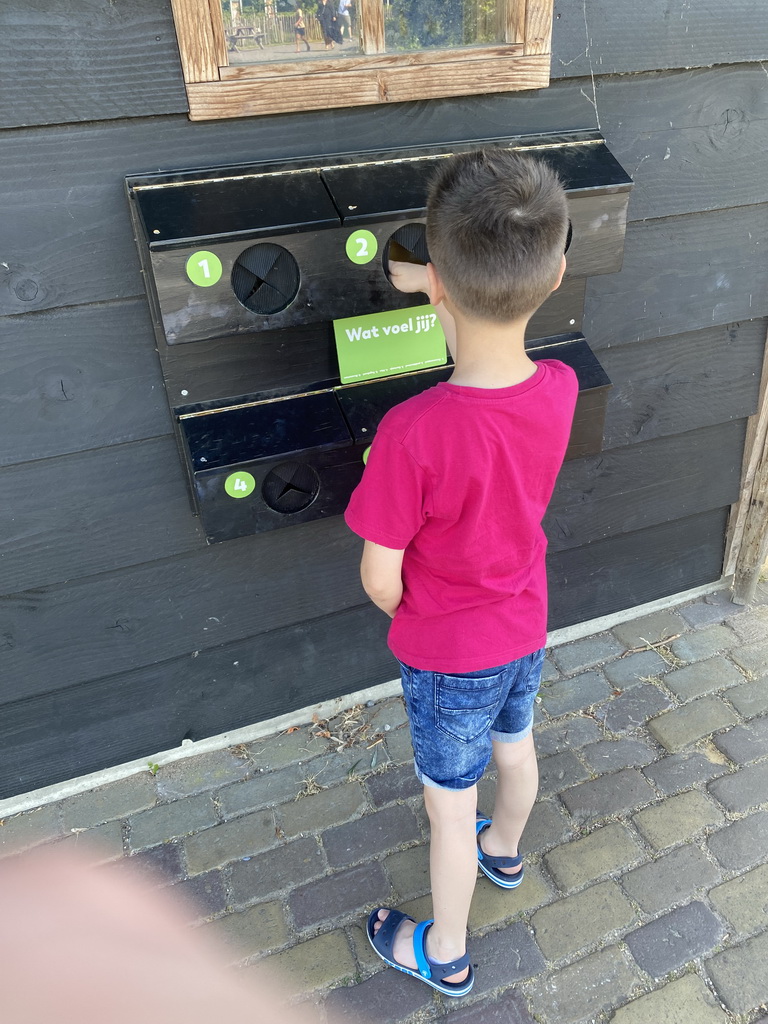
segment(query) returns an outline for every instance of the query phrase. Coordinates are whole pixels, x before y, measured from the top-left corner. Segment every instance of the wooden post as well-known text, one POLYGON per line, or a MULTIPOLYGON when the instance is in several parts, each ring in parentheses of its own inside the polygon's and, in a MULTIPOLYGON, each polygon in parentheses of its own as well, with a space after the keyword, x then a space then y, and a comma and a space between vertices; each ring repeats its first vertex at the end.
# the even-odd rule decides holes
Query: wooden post
POLYGON ((183 69, 186 84, 219 80, 219 67, 227 64, 227 51, 223 28, 223 19, 220 0, 171 0, 183 69))
POLYGON ((525 38, 526 22, 526 0, 497 0, 498 41, 504 43, 523 42, 525 38))
POLYGON ((362 49, 365 54, 381 54, 385 52, 384 8, 381 0, 359 0, 358 13, 359 31, 362 49))

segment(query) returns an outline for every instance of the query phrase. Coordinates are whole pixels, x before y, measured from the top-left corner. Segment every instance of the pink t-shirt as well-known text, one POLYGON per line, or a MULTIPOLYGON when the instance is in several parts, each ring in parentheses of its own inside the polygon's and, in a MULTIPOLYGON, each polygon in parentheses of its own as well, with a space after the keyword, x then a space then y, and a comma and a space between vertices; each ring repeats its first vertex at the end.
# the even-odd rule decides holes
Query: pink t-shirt
POLYGON ((390 410, 380 423, 361 482, 353 493, 345 517, 348 526, 363 538, 391 549, 403 550, 403 597, 389 631, 389 647, 399 660, 415 668, 457 674, 505 664, 541 648, 546 643, 547 589, 545 570, 546 539, 541 525, 568 442, 578 388, 575 372, 557 360, 540 360, 533 376, 519 384, 502 389, 483 389, 441 383, 390 410))

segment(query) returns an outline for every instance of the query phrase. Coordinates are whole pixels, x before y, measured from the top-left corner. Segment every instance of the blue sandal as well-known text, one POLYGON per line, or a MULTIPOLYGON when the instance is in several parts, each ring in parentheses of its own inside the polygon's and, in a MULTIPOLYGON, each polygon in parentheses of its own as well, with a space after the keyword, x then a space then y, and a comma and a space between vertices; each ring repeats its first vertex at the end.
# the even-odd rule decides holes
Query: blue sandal
POLYGON ((513 889, 519 886, 523 880, 524 872, 522 856, 510 857, 493 857, 485 853, 481 848, 480 839, 481 833, 491 825, 491 820, 478 815, 476 824, 478 863, 480 870, 495 884, 506 889, 513 889), (512 868, 520 866, 520 871, 513 875, 506 874, 497 869, 506 868, 512 868))
POLYGON ((387 965, 422 981, 443 994, 452 997, 459 997, 468 994, 474 983, 474 972, 467 953, 448 964, 436 963, 429 958, 426 952, 425 942, 426 934, 434 921, 429 920, 418 923, 413 936, 413 947, 418 969, 415 970, 402 965, 394 959, 393 950, 395 935, 402 921, 414 921, 414 919, 397 910, 381 907, 373 910, 368 919, 367 928, 368 939, 375 952, 387 965), (466 979, 459 983, 445 981, 445 977, 458 973, 468 967, 469 971, 466 979), (374 924, 379 921, 378 914, 381 909, 389 909, 389 914, 375 933, 374 924))

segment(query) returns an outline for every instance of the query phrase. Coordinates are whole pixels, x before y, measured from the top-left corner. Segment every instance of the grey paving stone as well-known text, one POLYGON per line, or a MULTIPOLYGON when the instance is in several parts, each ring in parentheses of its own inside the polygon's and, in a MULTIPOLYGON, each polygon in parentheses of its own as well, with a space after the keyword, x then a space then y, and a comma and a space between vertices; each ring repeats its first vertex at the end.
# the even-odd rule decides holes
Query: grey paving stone
POLYGON ((258 900, 263 900, 280 892, 294 887, 324 874, 325 865, 315 838, 305 837, 254 857, 249 861, 238 861, 231 867, 231 883, 236 905, 242 905, 258 900))
POLYGON ((699 891, 705 891, 719 881, 720 873, 696 845, 687 845, 672 851, 648 864, 642 865, 624 874, 620 880, 622 887, 635 902, 648 914, 655 915, 662 911, 688 901, 699 891))
POLYGON ((730 812, 742 813, 768 802, 768 761, 740 769, 735 773, 721 778, 709 783, 708 791, 730 812))
POLYGON ((593 822, 617 814, 621 814, 641 806, 655 799, 655 794, 648 782, 638 771, 627 768, 579 785, 565 791, 561 797, 566 807, 573 817, 582 822, 593 822))
POLYGON ((670 666, 659 654, 652 650, 648 650, 635 653, 615 660, 605 665, 603 670, 610 683, 615 687, 623 690, 631 688, 641 684, 650 677, 657 678, 663 676, 670 666))
POLYGON ((523 996, 518 990, 508 989, 495 1000, 483 1000, 462 1009, 451 1012, 446 1019, 452 1024, 534 1024, 534 1019, 530 1015, 523 996))
POLYGON ((715 947, 723 939, 725 932, 723 926, 707 907, 698 900, 683 907, 678 908, 628 934, 625 939, 635 959, 643 970, 657 979, 662 977, 715 947))
POLYGON ((239 780, 245 777, 252 768, 248 760, 234 755, 227 748, 181 760, 161 767, 154 779, 159 793, 162 799, 169 800, 211 790, 239 780))
POLYGON ((763 1010, 768 1002, 768 971, 764 968, 768 960, 768 931, 740 945, 717 954, 705 965, 718 994, 729 1010, 738 1015, 759 1009, 763 1010))
POLYGON ((721 652, 729 650, 739 642, 739 638, 733 630, 725 625, 714 625, 687 634, 672 642, 671 648, 675 656, 687 662, 693 662, 710 658, 721 652))
POLYGON ((642 683, 607 703, 597 710, 597 717, 602 719, 611 732, 620 734, 634 731, 645 724, 648 719, 673 706, 673 701, 661 688, 649 683, 642 683))
POLYGON ((83 831, 74 831, 67 836, 55 842, 55 850, 76 853, 81 860, 92 865, 96 865, 123 858, 123 848, 122 827, 120 821, 111 821, 83 831))
POLYGON ((744 680, 742 673, 730 662, 719 655, 703 661, 699 661, 669 672, 664 679, 664 685, 682 700, 687 701, 705 694, 740 685, 744 680))
POLYGON ((410 731, 406 726, 398 729, 390 731, 387 735, 385 741, 388 753, 393 763, 400 764, 408 762, 412 764, 413 760, 413 750, 410 735, 410 731))
POLYGON ((733 705, 741 716, 747 719, 768 714, 768 686, 763 679, 745 683, 729 690, 726 696, 729 703, 733 705))
POLYGON ((130 848, 136 851, 162 843, 170 839, 183 836, 216 824, 217 820, 213 802, 209 794, 199 794, 168 804, 156 806, 129 818, 129 836, 130 848))
POLYGON ((648 727, 652 735, 670 752, 676 752, 721 729, 737 724, 736 715, 716 695, 700 698, 688 704, 660 715, 648 721, 648 727))
POLYGON ((549 800, 538 800, 533 809, 526 824, 521 841, 521 849, 525 852, 539 852, 550 849, 572 836, 572 826, 556 803, 549 800))
POLYGON ((737 764, 745 764, 768 755, 768 716, 755 719, 747 725, 738 726, 714 737, 714 741, 717 746, 729 759, 737 764))
POLYGON ((596 773, 608 772, 627 767, 638 767, 647 765, 656 758, 657 753, 645 740, 622 738, 617 740, 605 740, 582 749, 581 755, 591 770, 596 773))
POLYGON ((708 839, 708 848, 725 869, 733 871, 743 871, 754 866, 763 860, 768 840, 768 811, 759 811, 724 827, 708 839))
POLYGON ((3 819, 0 825, 0 856, 19 851, 62 836, 63 832, 58 805, 54 803, 3 819))
POLYGON ((431 1007, 432 1003, 431 989, 416 979, 411 979, 396 970, 384 969, 360 984, 334 989, 324 1003, 328 1019, 343 1024, 359 1024, 364 1020, 376 1021, 380 1024, 397 1024, 418 1012, 431 1007))
POLYGON ((691 604, 678 609, 680 616, 690 625, 695 628, 702 627, 721 622, 732 613, 729 609, 720 604, 714 605, 707 603, 702 599, 691 604))
POLYGON ((760 606, 746 607, 742 614, 732 620, 732 627, 744 644, 766 644, 768 640, 768 607, 760 606))
POLYGON ((293 800, 302 788, 302 783, 307 773, 303 766, 295 764, 278 771, 256 775, 254 778, 223 787, 217 795, 223 816, 227 818, 243 813, 270 807, 293 800))
POLYGON ((182 860, 183 841, 179 840, 174 842, 169 842, 130 856, 124 862, 132 870, 138 870, 150 883, 163 884, 180 880, 185 874, 185 870, 182 860))
POLYGON ((666 610, 650 614, 613 627, 612 633, 629 649, 665 640, 676 634, 686 632, 687 626, 685 622, 676 611, 666 610))
POLYGON ((752 678, 760 678, 768 672, 768 639, 734 648, 730 657, 752 678))
POLYGON ((422 896, 430 891, 429 860, 429 847, 426 843, 409 849, 391 854, 384 859, 384 867, 392 883, 397 896, 403 901, 422 896))
POLYGON ((290 733, 282 733, 255 741, 247 746, 247 751, 254 766, 268 770, 275 770, 291 764, 303 764, 327 752, 328 748, 326 741, 313 736, 313 726, 307 726, 290 733))
POLYGON ((547 868, 558 886, 564 891, 579 887, 587 882, 608 874, 618 875, 645 858, 645 853, 623 825, 611 823, 587 836, 570 842, 553 850, 544 857, 547 868))
POLYGON ((87 828, 112 820, 122 818, 151 807, 157 802, 157 790, 155 780, 148 771, 76 795, 61 802, 64 828, 67 832, 73 828, 87 828))
POLYGON ((575 715, 561 721, 544 726, 534 731, 536 749, 540 758, 546 757, 570 749, 577 749, 600 738, 601 734, 600 727, 593 718, 579 715, 575 715))
POLYGON ((221 871, 215 870, 175 884, 171 887, 174 895, 180 897, 181 901, 188 906, 191 920, 198 920, 205 919, 222 912, 227 904, 226 891, 221 871))
POLYGON ((499 931, 492 932, 481 938, 472 940, 468 949, 473 963, 478 965, 474 990, 474 995, 482 995, 501 987, 507 987, 541 972, 545 966, 544 960, 527 927, 519 921, 499 931))
POLYGON ((251 907, 244 911, 229 913, 213 922, 202 926, 201 933, 228 947, 232 961, 236 962, 280 947, 289 941, 290 937, 285 918, 284 909, 280 900, 267 903, 261 903, 251 907))
POLYGON ((351 781, 279 806, 275 812, 279 828, 289 838, 304 832, 320 831, 348 820, 361 814, 367 806, 367 797, 360 783, 351 781))
POLYGON ((378 904, 390 906, 392 894, 390 883, 378 861, 359 865, 298 887, 289 895, 288 904, 297 928, 301 930, 338 919, 358 915, 378 904))
POLYGON ((768 912, 768 864, 763 864, 710 890, 709 899, 714 907, 738 933, 744 936, 764 929, 766 925, 766 916, 768 912))
POLYGON ((362 860, 380 856, 400 846, 422 838, 417 819, 409 807, 402 805, 393 805, 352 822, 329 829, 323 836, 323 845, 331 867, 343 867, 362 860))
POLYGON ((622 653, 624 647, 616 638, 609 633, 603 633, 594 635, 570 643, 564 644, 552 649, 551 656, 561 671, 566 675, 570 675, 600 664, 622 653))
POLYGON ((416 776, 412 765, 401 765, 389 769, 381 774, 374 774, 367 778, 366 785, 373 806, 379 808, 397 800, 407 799, 420 795, 424 789, 416 776))
POLYGON ((585 709, 607 698, 612 691, 602 673, 593 670, 567 679, 563 679, 548 685, 540 690, 540 696, 543 709, 553 718, 571 712, 585 709))
POLYGON ((634 823, 645 839, 657 850, 672 846, 691 839, 705 828, 720 825, 724 820, 723 814, 710 798, 696 790, 669 797, 662 802, 639 812, 633 816, 634 823))
POLYGON ((628 928, 637 921, 634 909, 614 881, 605 881, 537 910, 531 918, 537 944, 548 961, 572 955, 596 943, 612 932, 628 928))
POLYGON ((272 812, 262 811, 226 822, 189 837, 185 841, 185 849, 189 875, 195 875, 244 857, 250 857, 263 851, 278 846, 278 841, 272 812))
MULTIPOLYGON (((304 995, 314 992, 323 993, 340 985, 348 985, 354 977, 356 967, 347 936, 339 929, 302 942, 270 957, 266 961, 267 971, 274 971, 276 984, 285 992, 294 992, 304 995)), ((249 971, 255 971, 257 983, 261 975, 261 965, 243 969, 247 979, 249 971)))
POLYGON ((550 1024, 573 1024, 597 1018, 600 1014, 610 1010, 631 996, 639 983, 639 975, 636 969, 628 963, 622 950, 617 946, 613 946, 580 960, 569 966, 534 979, 528 986, 529 998, 538 1018, 542 1017, 550 1024))
POLYGON ((540 792, 544 795, 555 793, 559 793, 565 789, 589 778, 589 774, 572 751, 564 751, 564 752, 547 757, 539 761, 539 768, 540 792))
POLYGON ((542 667, 541 679, 543 683, 551 682, 559 678, 561 674, 554 663, 551 657, 547 655, 544 660, 542 667))
POLYGON ((618 1009, 611 1019, 612 1024, 694 1024, 727 1024, 727 1017, 702 979, 695 975, 690 974, 669 983, 656 991, 643 996, 618 1009))
POLYGON ((685 752, 668 755, 643 769, 645 776, 665 795, 671 795, 691 788, 699 783, 706 782, 726 772, 725 766, 711 761, 703 755, 695 752, 685 752))

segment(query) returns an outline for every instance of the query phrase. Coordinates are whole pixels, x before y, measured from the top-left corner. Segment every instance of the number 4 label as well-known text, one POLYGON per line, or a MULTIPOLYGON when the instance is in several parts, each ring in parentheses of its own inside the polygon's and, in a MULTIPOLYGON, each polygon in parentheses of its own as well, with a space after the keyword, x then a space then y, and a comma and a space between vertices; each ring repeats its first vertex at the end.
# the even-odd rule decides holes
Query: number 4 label
POLYGON ((246 497, 252 493, 256 485, 254 477, 248 472, 241 471, 236 473, 230 474, 225 481, 225 488, 226 492, 230 497, 237 498, 241 498, 246 497))
POLYGON ((221 261, 216 254, 208 251, 197 251, 190 256, 186 263, 186 273, 190 281, 197 286, 206 287, 216 284, 221 278, 223 270, 221 261))

